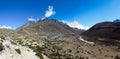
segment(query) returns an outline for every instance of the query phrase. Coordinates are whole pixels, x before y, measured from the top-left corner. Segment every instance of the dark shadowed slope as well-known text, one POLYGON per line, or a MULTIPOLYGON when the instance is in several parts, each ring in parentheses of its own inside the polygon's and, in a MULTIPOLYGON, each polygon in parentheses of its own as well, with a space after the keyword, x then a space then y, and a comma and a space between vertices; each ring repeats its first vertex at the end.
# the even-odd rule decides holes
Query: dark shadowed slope
POLYGON ((120 22, 103 22, 99 23, 90 28, 89 30, 83 33, 82 34, 83 37, 87 40, 98 42, 112 45, 120 45, 120 22))

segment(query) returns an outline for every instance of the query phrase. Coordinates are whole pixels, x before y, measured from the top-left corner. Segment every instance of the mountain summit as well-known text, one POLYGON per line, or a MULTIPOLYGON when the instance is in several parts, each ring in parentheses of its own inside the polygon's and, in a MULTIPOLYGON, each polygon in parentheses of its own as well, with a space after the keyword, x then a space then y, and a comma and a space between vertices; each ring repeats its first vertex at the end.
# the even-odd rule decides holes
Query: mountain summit
POLYGON ((117 19, 112 22, 120 22, 120 19, 117 19))
POLYGON ((70 34, 80 34, 85 30, 79 30, 72 28, 67 25, 63 23, 58 21, 59 20, 45 18, 45 19, 37 21, 38 22, 29 22, 17 29, 17 32, 23 33, 20 31, 30 32, 32 34, 38 33, 39 35, 48 34, 46 35, 51 34, 67 34, 65 35, 70 34))

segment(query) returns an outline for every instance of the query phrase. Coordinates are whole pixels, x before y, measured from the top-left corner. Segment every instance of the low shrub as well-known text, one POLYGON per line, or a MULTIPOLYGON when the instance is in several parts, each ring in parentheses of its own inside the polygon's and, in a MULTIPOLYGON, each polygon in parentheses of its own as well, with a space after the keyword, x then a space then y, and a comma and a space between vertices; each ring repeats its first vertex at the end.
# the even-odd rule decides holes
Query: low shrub
POLYGON ((1 42, 0 44, 0 50, 1 52, 4 48, 3 44, 1 42))
POLYGON ((35 46, 28 45, 28 47, 34 51, 35 53, 36 51, 36 55, 39 57, 41 58, 39 59, 44 59, 41 52, 41 48, 39 46, 35 47, 35 46))
POLYGON ((22 54, 21 53, 20 49, 15 49, 15 50, 18 54, 22 54))
POLYGON ((0 36, 1 39, 5 40, 5 37, 4 36, 0 36))

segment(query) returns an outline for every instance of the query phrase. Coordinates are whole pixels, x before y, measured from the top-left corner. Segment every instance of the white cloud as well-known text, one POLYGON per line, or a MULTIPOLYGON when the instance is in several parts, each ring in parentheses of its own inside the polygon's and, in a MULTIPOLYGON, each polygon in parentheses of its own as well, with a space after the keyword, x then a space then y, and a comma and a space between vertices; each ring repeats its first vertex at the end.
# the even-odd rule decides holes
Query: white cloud
POLYGON ((32 18, 34 17, 30 17, 29 16, 28 21, 36 21, 38 19, 32 18))
POLYGON ((45 17, 42 17, 41 20, 45 19, 45 17))
POLYGON ((4 26, 0 26, 0 28, 7 29, 15 29, 10 26, 2 25, 4 26))
POLYGON ((53 6, 48 6, 48 9, 45 13, 45 17, 49 17, 55 14, 56 12, 52 9, 54 9, 53 6))
POLYGON ((61 21, 64 23, 68 25, 73 28, 84 29, 86 30, 90 28, 85 26, 84 26, 78 22, 76 21, 71 22, 67 21, 61 21))

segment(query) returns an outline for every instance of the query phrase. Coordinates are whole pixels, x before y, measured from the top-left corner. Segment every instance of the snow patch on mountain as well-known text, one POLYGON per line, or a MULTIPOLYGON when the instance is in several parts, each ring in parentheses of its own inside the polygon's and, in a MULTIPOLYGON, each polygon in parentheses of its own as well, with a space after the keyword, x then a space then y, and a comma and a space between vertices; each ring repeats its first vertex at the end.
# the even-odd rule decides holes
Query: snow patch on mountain
POLYGON ((15 29, 10 26, 2 25, 4 26, 0 26, 0 28, 5 29, 15 29))
POLYGON ((84 42, 91 44, 95 44, 96 43, 85 40, 80 36, 80 38, 79 39, 84 42))
POLYGON ((69 22, 70 21, 65 21, 63 20, 62 22, 68 25, 73 28, 75 28, 87 30, 90 28, 81 24, 77 21, 69 22))

